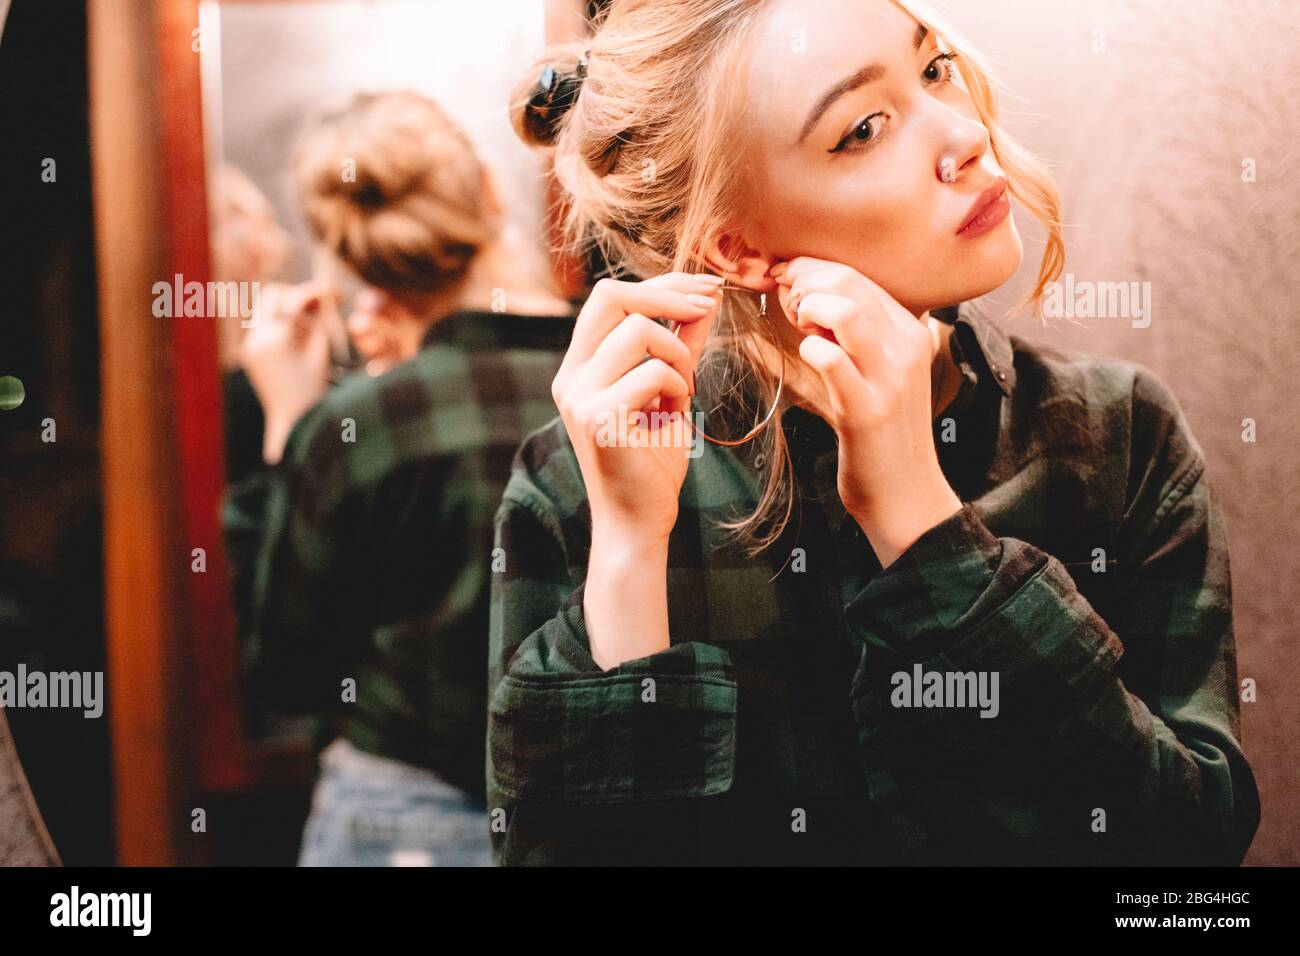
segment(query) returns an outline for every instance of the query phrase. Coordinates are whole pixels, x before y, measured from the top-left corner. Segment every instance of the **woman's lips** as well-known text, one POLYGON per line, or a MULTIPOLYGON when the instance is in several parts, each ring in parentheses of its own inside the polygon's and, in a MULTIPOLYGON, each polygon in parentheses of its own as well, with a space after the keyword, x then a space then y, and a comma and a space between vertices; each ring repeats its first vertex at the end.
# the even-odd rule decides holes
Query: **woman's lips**
POLYGON ((1005 177, 999 177, 995 183, 981 193, 972 206, 966 218, 955 233, 960 236, 971 236, 983 234, 1001 222, 1010 210, 1010 204, 1006 196, 1007 182, 1005 177))

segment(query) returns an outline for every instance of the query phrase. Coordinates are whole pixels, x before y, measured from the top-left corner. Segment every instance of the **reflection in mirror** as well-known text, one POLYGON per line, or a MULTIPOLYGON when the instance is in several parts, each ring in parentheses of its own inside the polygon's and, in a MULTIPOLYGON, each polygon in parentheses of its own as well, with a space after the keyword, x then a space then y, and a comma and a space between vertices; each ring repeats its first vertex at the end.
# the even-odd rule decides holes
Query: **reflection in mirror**
POLYGON ((487 821, 482 802, 489 573, 493 517, 520 439, 556 416, 549 389, 572 329, 572 304, 557 284, 546 248, 546 168, 510 128, 506 105, 519 68, 543 44, 543 0, 518 0, 489 11, 463 3, 407 1, 206 2, 200 8, 212 280, 236 285, 249 305, 219 317, 228 482, 222 517, 239 638, 241 723, 249 740, 321 750, 320 773, 299 859, 305 864, 487 862, 487 821), (362 847, 333 829, 340 801, 361 815, 383 806, 409 809, 416 835, 376 835, 362 847))

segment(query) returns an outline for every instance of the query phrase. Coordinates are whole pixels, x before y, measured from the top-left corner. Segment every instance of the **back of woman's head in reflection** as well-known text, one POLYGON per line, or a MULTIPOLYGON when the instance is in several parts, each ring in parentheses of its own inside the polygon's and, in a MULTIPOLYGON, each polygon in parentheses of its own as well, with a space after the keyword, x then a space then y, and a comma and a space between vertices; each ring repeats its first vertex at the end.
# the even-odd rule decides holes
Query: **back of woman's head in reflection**
POLYGON ((357 95, 344 109, 321 118, 307 130, 298 149, 297 170, 306 216, 316 237, 367 284, 385 292, 417 298, 450 294, 463 284, 476 257, 491 244, 500 229, 500 210, 487 181, 487 173, 462 129, 433 101, 412 91, 357 95))

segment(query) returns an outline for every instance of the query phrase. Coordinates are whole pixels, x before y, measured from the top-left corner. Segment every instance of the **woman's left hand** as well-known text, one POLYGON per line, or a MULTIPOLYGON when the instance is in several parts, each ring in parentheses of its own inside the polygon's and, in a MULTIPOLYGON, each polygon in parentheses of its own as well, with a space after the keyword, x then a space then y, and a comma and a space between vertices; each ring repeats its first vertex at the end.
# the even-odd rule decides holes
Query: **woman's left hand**
POLYGON ((838 490, 845 507, 863 529, 884 568, 893 562, 923 533, 960 510, 962 504, 942 473, 933 437, 932 368, 941 340, 930 323, 911 314, 872 280, 845 264, 809 257, 797 257, 770 269, 783 311, 804 335, 799 355, 820 376, 829 397, 830 422, 839 437, 838 490))

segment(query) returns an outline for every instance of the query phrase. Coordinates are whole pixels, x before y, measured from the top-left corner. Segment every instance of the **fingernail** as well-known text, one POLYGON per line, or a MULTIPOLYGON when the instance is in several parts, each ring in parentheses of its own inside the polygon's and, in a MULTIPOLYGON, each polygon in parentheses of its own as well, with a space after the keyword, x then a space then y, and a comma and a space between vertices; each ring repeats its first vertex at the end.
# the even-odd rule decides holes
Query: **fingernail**
POLYGON ((721 286, 725 280, 720 276, 709 274, 696 274, 692 277, 698 281, 716 286, 721 286))
POLYGON ((708 296, 691 294, 687 298, 693 306, 703 311, 707 311, 712 309, 716 303, 714 299, 708 296))

